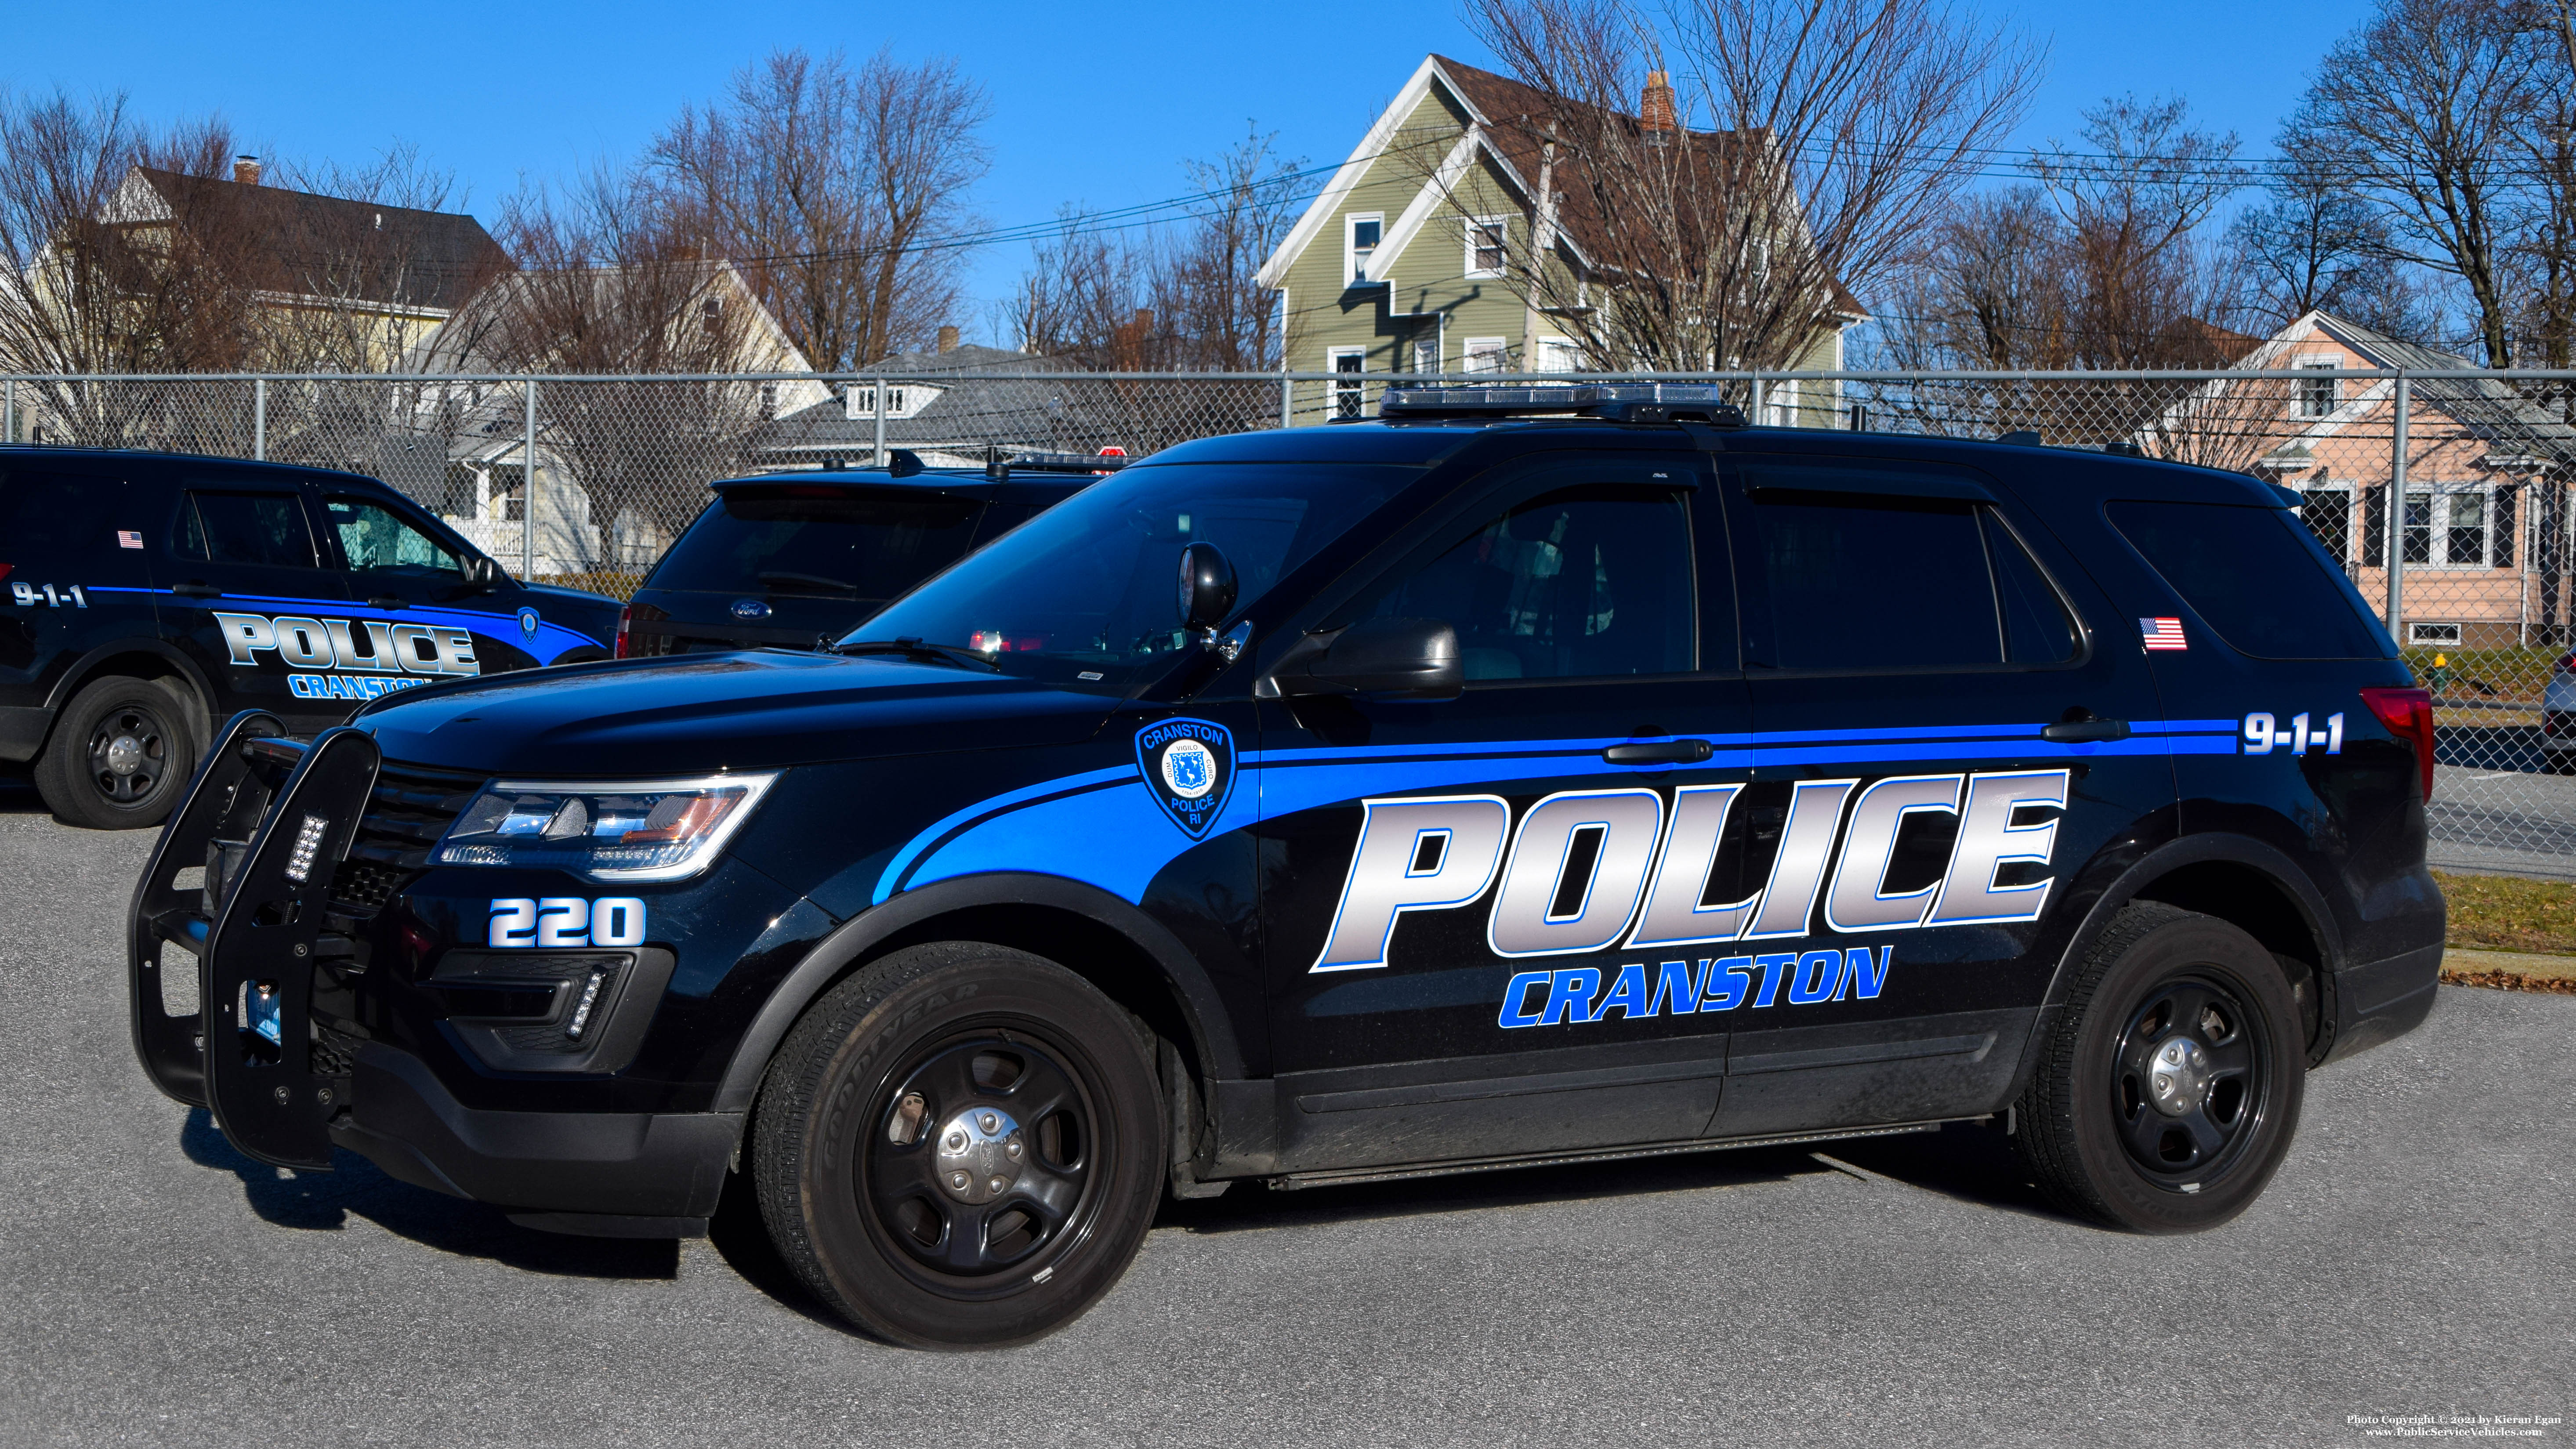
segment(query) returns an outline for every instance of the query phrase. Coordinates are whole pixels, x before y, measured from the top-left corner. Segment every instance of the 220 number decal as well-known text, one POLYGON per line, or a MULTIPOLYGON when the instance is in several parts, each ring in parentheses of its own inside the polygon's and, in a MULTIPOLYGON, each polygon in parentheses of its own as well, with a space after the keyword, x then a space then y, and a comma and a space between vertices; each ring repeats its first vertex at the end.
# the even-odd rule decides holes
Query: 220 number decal
POLYGON ((498 898, 491 900, 487 945, 496 948, 531 948, 624 947, 642 945, 646 935, 646 905, 640 898, 498 898))

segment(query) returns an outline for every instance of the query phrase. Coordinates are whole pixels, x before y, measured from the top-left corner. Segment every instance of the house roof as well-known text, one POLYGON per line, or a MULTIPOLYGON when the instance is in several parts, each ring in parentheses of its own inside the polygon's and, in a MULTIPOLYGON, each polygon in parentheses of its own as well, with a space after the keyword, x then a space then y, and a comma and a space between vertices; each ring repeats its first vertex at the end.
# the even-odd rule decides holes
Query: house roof
MULTIPOLYGON (((957 454, 976 452, 997 441, 1032 447, 1075 446, 1096 432, 1101 443, 1113 442, 1114 418, 1092 418, 1094 389, 1055 383, 1048 375, 1071 370, 1064 359, 968 344, 947 351, 893 354, 858 371, 900 382, 919 381, 940 390, 927 404, 885 422, 887 446, 957 454)), ((842 400, 835 397, 774 420, 755 435, 751 451, 764 459, 837 458, 873 448, 877 432, 873 412, 851 419, 842 400)))
MULTIPOLYGON (((2411 398, 2438 408, 2473 436, 2515 455, 2546 459, 2563 467, 2576 462, 2576 427, 2496 378, 2418 378, 2408 379, 2411 398)), ((2397 339, 2332 314, 2317 310, 2277 335, 2276 342, 2293 337, 2304 322, 2363 356, 2371 365, 2412 371, 2475 370, 2479 365, 2468 358, 2397 339)))
MULTIPOLYGON (((1262 269, 1263 285, 1279 286, 1289 263, 1321 234, 1324 223, 1367 172, 1369 164, 1390 150, 1402 125, 1436 82, 1457 99, 1475 125, 1474 138, 1505 181, 1526 201, 1536 193, 1547 119, 1556 105, 1542 90, 1437 53, 1428 56, 1262 269)), ((1584 261, 1616 252, 1595 184, 1588 178, 1582 156, 1572 147, 1559 147, 1551 187, 1564 198, 1556 219, 1561 236, 1584 261)), ((1462 137, 1437 176, 1425 176, 1422 196, 1394 226, 1384 245, 1389 254, 1399 253, 1439 198, 1433 195, 1466 159, 1468 138, 1462 137)), ((1746 146, 1754 133, 1683 130, 1684 143, 1719 155, 1746 146)), ((1837 277, 1832 310, 1854 319, 1869 314, 1837 277)), ((1636 130, 1637 118, 1618 112, 1612 123, 1636 130)))
POLYGON ((355 299, 395 307, 454 310, 490 276, 510 268, 510 259, 473 216, 397 207, 138 166, 133 167, 108 219, 134 226, 181 220, 244 233, 247 249, 266 273, 259 284, 296 295, 355 299))

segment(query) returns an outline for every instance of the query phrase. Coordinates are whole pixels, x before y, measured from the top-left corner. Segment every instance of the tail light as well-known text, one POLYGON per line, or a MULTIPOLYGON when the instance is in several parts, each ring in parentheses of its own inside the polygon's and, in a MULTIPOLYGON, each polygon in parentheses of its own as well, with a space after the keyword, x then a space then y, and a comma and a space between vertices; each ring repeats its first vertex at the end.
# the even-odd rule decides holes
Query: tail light
POLYGON ((5 580, 12 570, 14 565, 6 563, 0 563, 0 580, 5 580))
POLYGON ((613 658, 622 659, 629 657, 629 634, 631 622, 632 610, 631 605, 621 607, 614 641, 613 658))
POLYGON ((2425 800, 2429 801, 2433 792, 2435 748, 2434 722, 2430 695, 2425 689, 2413 687, 2367 687, 2359 690, 2363 701, 2389 732, 2412 745, 2418 758, 2425 800))

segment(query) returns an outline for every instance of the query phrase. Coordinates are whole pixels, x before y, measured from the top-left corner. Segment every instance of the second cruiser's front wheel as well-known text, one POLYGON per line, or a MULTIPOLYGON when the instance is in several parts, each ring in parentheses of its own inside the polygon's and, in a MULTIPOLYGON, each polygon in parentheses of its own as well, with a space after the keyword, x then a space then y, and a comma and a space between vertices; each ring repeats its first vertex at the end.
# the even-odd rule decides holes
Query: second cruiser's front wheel
POLYGON ((857 1326, 901 1344, 928 1348, 993 1347, 1039 1337, 1077 1318, 1117 1282, 1149 1227, 1163 1180, 1164 1116, 1147 1035, 1129 1014, 1071 971, 1035 955, 978 943, 939 943, 905 949, 855 974, 818 1000, 785 1041, 763 1087, 750 1145, 762 1216, 782 1256, 808 1287, 857 1326))

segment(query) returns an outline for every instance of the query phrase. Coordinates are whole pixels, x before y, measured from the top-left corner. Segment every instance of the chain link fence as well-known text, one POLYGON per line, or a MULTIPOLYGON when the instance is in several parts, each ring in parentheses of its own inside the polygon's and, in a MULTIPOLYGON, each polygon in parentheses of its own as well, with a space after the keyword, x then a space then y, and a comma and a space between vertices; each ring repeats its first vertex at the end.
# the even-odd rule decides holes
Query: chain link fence
MULTIPOLYGON (((1657 380, 1713 383, 1759 424, 1982 439, 2023 433, 2049 445, 2128 452, 2252 473, 2300 494, 2300 515, 2398 638, 2408 663, 2435 698, 2441 775, 2432 809, 2436 863, 2576 878, 2576 762, 2576 498, 2576 373, 2302 368, 2216 372, 1652 374, 1657 380)), ((1201 375, 1067 372, 1034 357, 1019 366, 906 374, 575 377, 319 375, 252 377, 20 377, 0 382, 0 435, 12 440, 259 458, 368 473, 411 495, 519 575, 625 596, 706 502, 710 480, 761 472, 871 466, 903 448, 932 466, 976 467, 1021 451, 1148 454, 1195 437, 1374 416, 1386 386, 1456 384, 1465 378, 1357 372, 1201 375)), ((1474 381, 1571 382, 1577 377, 1493 374, 1474 381)))

